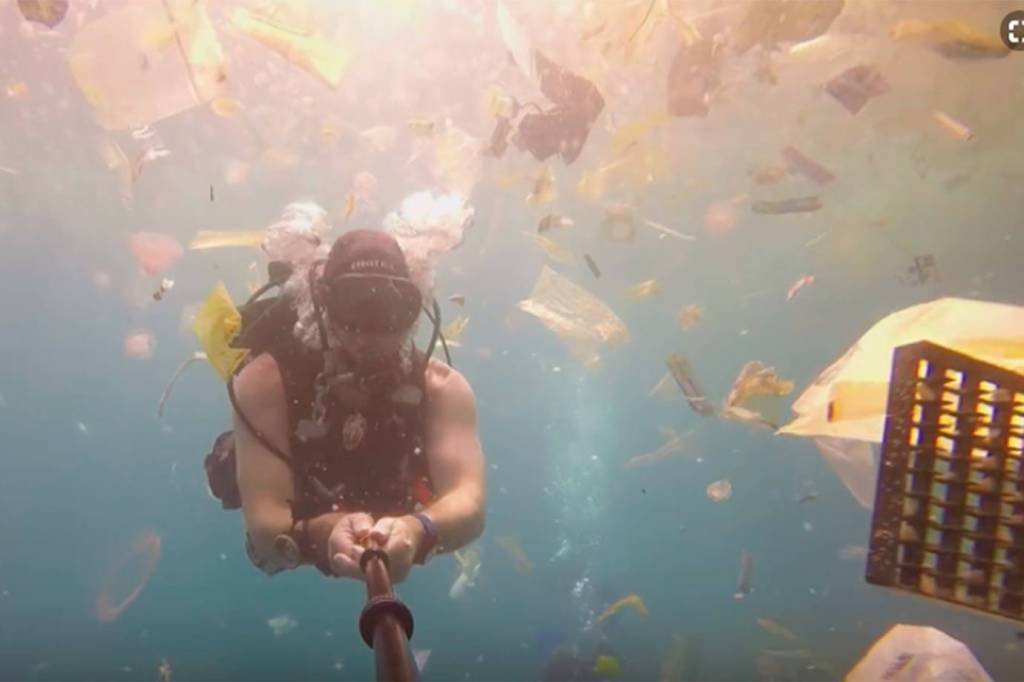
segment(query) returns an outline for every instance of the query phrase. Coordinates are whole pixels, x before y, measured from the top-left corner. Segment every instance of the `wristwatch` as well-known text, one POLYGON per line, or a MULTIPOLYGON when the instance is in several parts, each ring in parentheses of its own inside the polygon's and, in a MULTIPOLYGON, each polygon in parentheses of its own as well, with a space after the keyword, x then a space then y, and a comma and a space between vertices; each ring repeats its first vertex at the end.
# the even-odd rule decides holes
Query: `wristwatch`
POLYGON ((423 565, 433 557, 437 550, 438 534, 437 528, 429 516, 422 512, 418 512, 411 515, 419 520, 423 527, 424 532, 414 557, 414 564, 423 565))

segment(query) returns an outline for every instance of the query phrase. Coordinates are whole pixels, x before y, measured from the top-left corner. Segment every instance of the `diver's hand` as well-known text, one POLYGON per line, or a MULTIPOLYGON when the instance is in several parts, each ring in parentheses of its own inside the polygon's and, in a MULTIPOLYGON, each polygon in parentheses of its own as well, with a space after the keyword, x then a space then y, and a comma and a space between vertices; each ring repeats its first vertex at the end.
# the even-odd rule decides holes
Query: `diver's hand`
POLYGON ((401 517, 385 517, 378 520, 370 532, 370 539, 378 544, 388 556, 389 562, 389 575, 393 584, 403 582, 410 572, 423 531, 423 527, 419 520, 412 516, 401 517))
POLYGON ((365 542, 374 524, 373 518, 369 514, 360 512, 343 515, 335 525, 328 539, 327 550, 331 566, 336 575, 343 577, 348 577, 362 580, 364 576, 360 567, 360 559, 365 548, 365 542))

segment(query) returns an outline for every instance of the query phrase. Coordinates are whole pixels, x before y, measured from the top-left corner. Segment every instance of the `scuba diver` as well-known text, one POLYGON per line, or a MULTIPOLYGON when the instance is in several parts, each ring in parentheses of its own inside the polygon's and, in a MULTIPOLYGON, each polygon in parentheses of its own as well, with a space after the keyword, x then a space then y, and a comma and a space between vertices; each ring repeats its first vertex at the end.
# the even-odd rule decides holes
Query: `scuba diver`
POLYGON ((388 556, 392 582, 405 580, 413 564, 423 565, 437 552, 451 552, 479 538, 485 521, 485 466, 477 429, 474 393, 462 373, 431 356, 439 336, 440 314, 435 301, 431 315, 398 242, 386 232, 353 229, 335 240, 325 260, 314 262, 305 274, 283 263, 270 263, 270 280, 241 310, 241 330, 231 346, 249 349, 249 355, 227 382, 235 429, 220 435, 206 461, 209 487, 225 508, 242 508, 248 556, 267 575, 309 564, 325 575, 364 579, 359 560, 368 543, 380 547, 388 556), (427 352, 418 350, 412 340, 422 307, 435 325, 427 352), (306 330, 316 343, 302 342, 303 307, 286 294, 297 277, 306 288, 306 330), (273 284, 282 287, 282 296, 254 301, 273 284))

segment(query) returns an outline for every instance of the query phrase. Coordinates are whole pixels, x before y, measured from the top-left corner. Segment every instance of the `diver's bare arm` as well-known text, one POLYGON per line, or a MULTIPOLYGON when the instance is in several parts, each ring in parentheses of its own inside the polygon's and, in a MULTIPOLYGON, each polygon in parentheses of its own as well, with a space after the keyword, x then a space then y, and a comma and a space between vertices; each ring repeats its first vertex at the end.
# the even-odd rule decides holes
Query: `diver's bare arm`
MULTIPOLYGON (((279 557, 274 549, 274 540, 278 535, 290 531, 292 524, 292 515, 288 500, 293 497, 293 481, 290 467, 262 444, 241 420, 237 413, 233 413, 233 419, 236 448, 237 478, 247 532, 254 560, 267 572, 276 572, 279 557)), ((288 418, 283 384, 276 363, 272 357, 265 354, 254 359, 236 377, 234 387, 237 404, 248 420, 268 441, 289 456, 288 418)))
POLYGON ((425 511, 437 528, 439 537, 438 552, 451 552, 468 544, 481 535, 485 522, 485 471, 484 458, 477 430, 475 399, 471 387, 462 375, 453 369, 445 368, 448 374, 440 380, 439 390, 431 396, 432 421, 428 452, 431 477, 438 497, 425 511))
MULTIPOLYGON (((260 442, 241 421, 236 412, 233 416, 237 459, 237 476, 247 531, 255 557, 267 572, 276 572, 281 560, 274 547, 276 536, 291 531, 294 521, 289 500, 295 497, 291 469, 260 442)), ((284 453, 291 457, 288 435, 288 419, 283 386, 276 363, 270 355, 263 355, 252 361, 235 379, 235 393, 238 404, 248 420, 268 440, 284 453)), ((327 513, 310 519, 306 528, 312 551, 326 554, 327 540, 334 526, 345 511, 327 513)))

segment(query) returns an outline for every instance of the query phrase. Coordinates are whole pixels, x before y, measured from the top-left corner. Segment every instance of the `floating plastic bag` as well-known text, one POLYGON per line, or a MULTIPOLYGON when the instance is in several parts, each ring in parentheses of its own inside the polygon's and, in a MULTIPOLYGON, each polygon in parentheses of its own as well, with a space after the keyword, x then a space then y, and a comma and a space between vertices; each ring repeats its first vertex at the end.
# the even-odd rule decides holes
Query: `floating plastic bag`
POLYGON ((465 230, 472 224, 474 211, 460 194, 435 195, 429 192, 419 192, 404 198, 399 211, 387 214, 383 222, 384 229, 393 235, 405 254, 413 278, 426 294, 433 288, 434 271, 440 258, 450 252, 462 243, 465 230))
POLYGON ((225 381, 229 379, 247 354, 249 350, 232 348, 230 344, 241 329, 242 316, 235 307, 223 282, 218 283, 196 315, 193 325, 193 331, 202 345, 210 364, 225 381))
POLYGON ((530 294, 530 298, 519 302, 518 308, 539 318, 546 327, 564 340, 569 346, 574 356, 587 366, 595 366, 600 360, 597 350, 601 345, 620 346, 628 340, 628 332, 624 323, 610 308, 594 295, 545 265, 530 294))
POLYGON ((792 406, 797 417, 778 433, 802 436, 830 436, 878 443, 882 440, 892 358, 896 347, 924 340, 932 342, 1019 373, 1024 373, 1024 307, 1006 304, 951 298, 945 298, 910 307, 887 316, 873 326, 840 358, 819 375, 792 406))
POLYGON ((130 3, 82 27, 76 35, 69 51, 68 61, 75 83, 93 108, 99 124, 107 130, 123 130, 140 128, 191 108, 216 97, 226 76, 223 53, 203 3, 199 0, 168 0, 164 2, 130 3))
POLYGON ((941 680, 971 682, 984 682, 992 679, 967 646, 962 642, 933 627, 899 624, 892 627, 884 636, 874 643, 865 656, 850 671, 844 679, 848 682, 920 682, 941 680))
POLYGON ((848 439, 822 437, 814 439, 815 444, 821 454, 852 495, 861 506, 870 511, 874 508, 879 458, 872 445, 867 442, 848 439))
POLYGON ((350 60, 349 52, 340 47, 332 44, 319 32, 308 2, 304 0, 277 0, 257 9, 251 10, 243 8, 236 9, 231 18, 231 23, 234 28, 270 48, 295 65, 318 77, 327 85, 335 89, 340 82, 341 77, 350 60))

